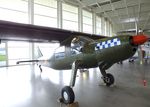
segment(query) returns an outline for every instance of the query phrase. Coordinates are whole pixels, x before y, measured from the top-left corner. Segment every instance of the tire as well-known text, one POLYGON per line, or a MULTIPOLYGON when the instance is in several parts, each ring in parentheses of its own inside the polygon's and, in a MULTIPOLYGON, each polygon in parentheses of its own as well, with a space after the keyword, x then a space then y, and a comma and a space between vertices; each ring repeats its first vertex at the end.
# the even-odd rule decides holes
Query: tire
POLYGON ((108 87, 112 85, 113 83, 114 85, 114 80, 115 82, 114 77, 112 74, 108 73, 107 72, 106 77, 103 78, 105 79, 103 79, 106 84, 107 87, 108 85, 108 87))
POLYGON ((63 103, 68 104, 70 104, 74 102, 75 97, 74 92, 71 87, 67 86, 66 86, 62 89, 61 94, 61 95, 63 102, 63 103))

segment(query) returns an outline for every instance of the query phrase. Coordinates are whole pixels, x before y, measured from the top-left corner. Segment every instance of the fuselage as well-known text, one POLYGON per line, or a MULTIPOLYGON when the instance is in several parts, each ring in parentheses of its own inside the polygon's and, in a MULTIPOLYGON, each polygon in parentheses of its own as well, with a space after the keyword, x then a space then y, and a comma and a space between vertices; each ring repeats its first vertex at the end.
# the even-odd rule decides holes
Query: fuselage
POLYGON ((60 70, 71 69, 72 63, 77 60, 80 60, 81 62, 80 68, 93 68, 101 65, 102 63, 106 65, 106 68, 104 69, 107 69, 115 63, 129 58, 135 54, 137 47, 137 46, 131 44, 131 36, 115 36, 117 37, 113 37, 101 39, 91 42, 82 47, 82 51, 78 53, 71 49, 71 48, 66 50, 63 52, 54 53, 52 57, 47 60, 46 59, 43 64, 43 60, 41 64, 45 66, 50 67, 54 69, 60 70))

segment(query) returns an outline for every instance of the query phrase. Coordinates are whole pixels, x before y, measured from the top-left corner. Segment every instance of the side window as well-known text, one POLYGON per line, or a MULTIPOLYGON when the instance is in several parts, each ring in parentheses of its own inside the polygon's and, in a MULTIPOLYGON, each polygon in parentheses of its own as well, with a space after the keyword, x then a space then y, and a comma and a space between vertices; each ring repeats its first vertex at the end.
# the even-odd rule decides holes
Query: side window
POLYGON ((63 52, 58 52, 60 53, 55 53, 55 57, 56 59, 60 59, 65 57, 65 53, 63 52))
POLYGON ((63 46, 61 47, 60 47, 55 50, 55 59, 61 59, 65 57, 65 47, 63 46))

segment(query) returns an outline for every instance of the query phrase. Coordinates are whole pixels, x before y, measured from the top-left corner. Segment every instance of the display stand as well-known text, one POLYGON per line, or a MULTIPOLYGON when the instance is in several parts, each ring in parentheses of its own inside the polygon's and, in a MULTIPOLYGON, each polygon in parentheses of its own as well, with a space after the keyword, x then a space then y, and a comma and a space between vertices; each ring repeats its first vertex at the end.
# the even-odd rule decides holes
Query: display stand
POLYGON ((78 102, 75 102, 71 104, 67 104, 67 105, 63 103, 60 103, 60 107, 79 107, 79 106, 78 102))
POLYGON ((75 102, 71 104, 64 104, 61 100, 63 99, 59 98, 57 101, 60 103, 60 107, 79 107, 79 106, 78 102, 75 102))
POLYGON ((79 106, 78 102, 74 102, 74 103, 66 105, 66 107, 79 107, 79 106))

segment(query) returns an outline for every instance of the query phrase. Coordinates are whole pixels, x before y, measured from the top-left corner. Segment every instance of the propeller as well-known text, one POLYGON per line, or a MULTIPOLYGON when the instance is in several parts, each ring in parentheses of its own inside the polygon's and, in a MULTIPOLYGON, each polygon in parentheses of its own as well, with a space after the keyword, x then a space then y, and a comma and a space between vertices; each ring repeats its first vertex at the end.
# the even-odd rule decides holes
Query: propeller
POLYGON ((132 43, 135 45, 141 45, 147 41, 148 41, 148 37, 146 35, 142 34, 139 34, 131 37, 134 39, 132 39, 132 43))

